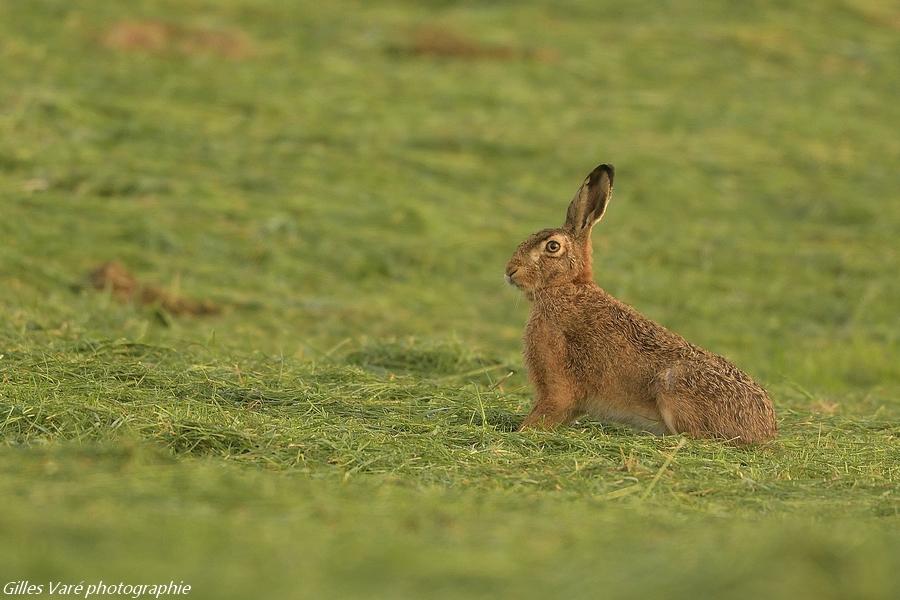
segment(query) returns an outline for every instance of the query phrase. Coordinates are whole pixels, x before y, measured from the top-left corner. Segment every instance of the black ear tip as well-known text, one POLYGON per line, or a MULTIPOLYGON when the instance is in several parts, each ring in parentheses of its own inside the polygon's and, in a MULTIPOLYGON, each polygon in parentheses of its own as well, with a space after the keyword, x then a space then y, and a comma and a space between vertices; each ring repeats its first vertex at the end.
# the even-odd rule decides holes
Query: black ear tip
POLYGON ((612 164, 604 163, 596 167, 589 176, 589 179, 592 184, 597 182, 602 174, 606 174, 612 184, 616 170, 612 164))

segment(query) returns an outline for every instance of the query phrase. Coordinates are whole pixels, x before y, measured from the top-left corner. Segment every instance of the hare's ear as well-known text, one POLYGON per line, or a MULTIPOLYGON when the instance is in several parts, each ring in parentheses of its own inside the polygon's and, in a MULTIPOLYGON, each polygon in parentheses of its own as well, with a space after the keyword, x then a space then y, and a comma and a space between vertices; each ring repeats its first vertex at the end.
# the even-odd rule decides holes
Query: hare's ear
POLYGON ((577 233, 588 230, 603 217, 612 192, 614 173, 614 167, 610 164, 601 164, 592 171, 585 180, 568 207, 565 227, 577 233))

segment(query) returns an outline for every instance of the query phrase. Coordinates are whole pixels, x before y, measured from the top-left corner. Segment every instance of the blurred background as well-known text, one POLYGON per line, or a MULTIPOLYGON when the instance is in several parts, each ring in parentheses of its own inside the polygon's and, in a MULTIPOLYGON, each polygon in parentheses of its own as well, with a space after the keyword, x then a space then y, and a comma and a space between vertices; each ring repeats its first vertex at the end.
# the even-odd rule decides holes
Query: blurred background
MULTIPOLYGON (((870 484, 872 511, 899 514, 885 481, 896 481, 896 418, 900 393, 900 168, 900 6, 880 0, 762 1, 477 1, 83 0, 0 0, 0 343, 5 443, 105 438, 90 427, 146 418, 140 437, 161 440, 179 457, 209 453, 271 469, 335 478, 334 487, 283 490, 269 475, 196 467, 120 449, 79 458, 22 454, 4 464, 10 498, 27 476, 45 484, 95 461, 66 488, 9 508, 7 523, 23 541, 44 534, 77 550, 85 540, 107 539, 94 556, 121 558, 114 540, 64 524, 91 521, 114 504, 115 524, 134 518, 134 540, 150 539, 145 515, 161 510, 191 569, 204 569, 203 553, 246 541, 251 565, 294 566, 298 557, 267 553, 311 537, 343 557, 345 548, 377 578, 393 572, 351 544, 365 514, 413 545, 406 557, 425 572, 416 593, 441 580, 444 590, 506 589, 491 573, 517 573, 509 548, 564 558, 565 536, 596 547, 575 516, 594 513, 594 498, 624 484, 580 472, 585 447, 605 457, 602 472, 647 482, 660 468, 670 442, 627 437, 648 468, 594 430, 552 438, 560 455, 507 434, 529 401, 518 357, 528 302, 503 282, 503 267, 518 243, 534 230, 562 224, 568 202, 585 175, 601 161, 617 166, 616 191, 605 220, 594 232, 595 278, 606 290, 685 337, 731 359, 770 388, 787 426, 784 445, 756 475, 737 452, 698 449, 697 472, 722 479, 684 483, 683 505, 729 515, 735 505, 703 495, 724 485, 752 512, 799 503, 795 481, 806 480, 809 507, 846 492, 839 512, 861 503, 850 492, 870 484), (336 404, 322 430, 261 419, 300 418, 273 403, 269 413, 219 415, 207 399, 225 379, 256 406, 301 394, 278 386, 317 384, 308 397, 336 404), (578 510, 490 495, 461 500, 452 518, 415 512, 446 503, 441 494, 471 485, 491 489, 538 484, 548 494, 579 485, 578 510), (432 432, 434 419, 460 435, 419 464, 402 454, 392 420, 405 410, 432 432), (422 380, 460 387, 456 373, 487 373, 494 379, 513 369, 511 400, 483 402, 477 387, 449 400, 422 380), (534 510, 562 520, 543 546, 520 539, 534 510), (185 520, 222 510, 239 541, 215 526, 177 539, 185 520), (472 467, 479 442, 521 458, 502 479, 496 463, 472 467), (376 484, 340 488, 350 476, 373 472, 402 481, 370 506, 376 484), (59 503, 61 497, 75 506, 46 525, 26 517, 26 507, 59 503), (436 538, 459 550, 445 571, 434 570, 436 538), (132 461, 148 461, 167 483, 142 484, 132 461), (423 413, 416 400, 430 394, 459 413, 423 413), (460 525, 481 514, 495 547, 460 525), (358 404, 390 395, 376 418, 355 412, 358 404), (30 429, 31 408, 48 398, 60 402, 30 429), (108 503, 79 496, 83 480, 110 494, 108 503), (483 581, 470 573, 474 548, 485 548, 483 581), (528 472, 557 459, 571 477, 528 472), (431 505, 402 487, 428 481, 431 505), (280 358, 255 367, 237 367, 248 355, 280 358), (837 428, 833 445, 822 441, 822 422, 837 428), (271 436, 304 437, 304 451, 271 436), (320 375, 310 364, 352 369, 320 375), (412 373, 416 382, 394 383, 394 373, 412 373), (261 494, 272 511, 249 509, 261 494), (301 516, 290 512, 297 497, 305 498, 301 516), (193 398, 195 413, 175 414, 193 398), (881 464, 862 452, 883 452, 881 464)), ((755 533, 755 525, 704 533, 696 554, 685 554, 674 519, 658 529, 674 532, 656 558, 707 578, 703 565, 719 560, 714 583, 728 589, 732 564, 749 555, 784 566, 788 592, 854 593, 871 580, 876 598, 896 580, 887 545, 868 547, 869 562, 844 553, 857 527, 826 528, 822 539, 773 523, 768 540, 719 555, 719 547, 755 533)), ((632 534, 625 557, 641 558, 657 538, 627 529, 630 516, 609 511, 601 524, 610 544, 632 534)), ((42 573, 84 573, 75 551, 34 553, 42 573)), ((323 582, 357 581, 331 559, 323 582)), ((376 555, 383 548, 380 530, 363 535, 376 555)), ((632 565, 641 581, 657 562, 632 565)), ((443 437, 416 435, 414 444, 443 443, 443 437)), ((747 562, 744 573, 770 581, 747 562)))
POLYGON ((501 283, 503 265, 518 242, 535 229, 558 225, 580 179, 599 161, 618 167, 616 198, 595 242, 596 277, 602 287, 689 338, 735 358, 766 379, 846 391, 862 384, 897 386, 898 232, 898 56, 900 13, 889 3, 862 0, 807 3, 748 2, 715 6, 699 2, 297 2, 230 0, 218 2, 41 2, 0 4, 2 63, 0 130, 4 308, 14 323, 146 336, 217 337, 219 342, 302 356, 349 338, 453 335, 490 353, 515 358, 527 305, 501 283), (220 304, 225 314, 215 319, 181 319, 165 326, 72 290, 81 277, 107 260, 119 260, 136 276, 220 304))

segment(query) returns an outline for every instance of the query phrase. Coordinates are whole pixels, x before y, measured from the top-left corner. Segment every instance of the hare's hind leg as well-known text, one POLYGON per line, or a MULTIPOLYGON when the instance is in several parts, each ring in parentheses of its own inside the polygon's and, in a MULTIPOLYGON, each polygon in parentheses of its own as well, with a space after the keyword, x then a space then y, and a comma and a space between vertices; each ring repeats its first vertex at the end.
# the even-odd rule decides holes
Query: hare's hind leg
POLYGON ((651 387, 654 391, 658 409, 668 432, 674 434, 683 433, 697 437, 703 437, 702 419, 695 414, 696 406, 684 393, 683 385, 679 385, 682 374, 680 366, 675 366, 664 370, 655 378, 651 387))
POLYGON ((774 414, 765 391, 742 374, 742 380, 737 380, 728 373, 722 373, 716 368, 679 363, 662 371, 655 377, 652 385, 658 408, 667 427, 671 433, 682 433, 695 437, 704 437, 728 440, 741 444, 765 441, 775 436, 774 414))

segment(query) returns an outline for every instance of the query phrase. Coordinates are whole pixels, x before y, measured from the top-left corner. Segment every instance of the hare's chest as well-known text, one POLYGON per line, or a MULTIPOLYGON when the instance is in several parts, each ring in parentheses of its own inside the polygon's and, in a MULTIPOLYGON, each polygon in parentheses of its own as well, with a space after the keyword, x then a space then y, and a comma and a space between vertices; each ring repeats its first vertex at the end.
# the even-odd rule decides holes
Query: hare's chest
POLYGON ((532 316, 528 321, 523 339, 523 356, 526 368, 532 381, 538 380, 559 379, 563 374, 566 363, 566 350, 565 339, 562 333, 547 320, 538 316, 532 316))

